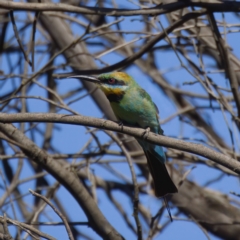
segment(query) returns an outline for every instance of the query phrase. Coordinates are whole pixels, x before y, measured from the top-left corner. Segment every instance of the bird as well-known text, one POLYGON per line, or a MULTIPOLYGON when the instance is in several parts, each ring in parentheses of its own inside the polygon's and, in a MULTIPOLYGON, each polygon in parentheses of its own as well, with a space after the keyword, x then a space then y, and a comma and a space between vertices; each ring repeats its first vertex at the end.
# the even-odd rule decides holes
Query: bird
MULTIPOLYGON (((158 114, 158 110, 151 97, 131 76, 124 72, 112 72, 102 74, 97 77, 81 75, 71 76, 71 78, 78 78, 95 83, 103 92, 109 101, 112 109, 115 115, 121 124, 133 127, 145 128, 146 132, 149 130, 157 134, 163 134, 163 131, 160 126, 158 114)), ((137 139, 145 154, 149 170, 153 180, 156 197, 164 197, 165 203, 166 205, 166 196, 169 194, 177 193, 178 190, 170 176, 165 165, 166 161, 166 157, 162 146, 161 146, 147 142, 143 139, 137 139)))

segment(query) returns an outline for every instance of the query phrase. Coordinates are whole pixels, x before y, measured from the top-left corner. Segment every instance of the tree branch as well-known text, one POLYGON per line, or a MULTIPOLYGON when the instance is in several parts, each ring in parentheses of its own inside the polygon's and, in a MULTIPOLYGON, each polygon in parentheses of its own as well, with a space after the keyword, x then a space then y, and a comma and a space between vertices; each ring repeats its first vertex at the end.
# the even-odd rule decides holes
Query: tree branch
MULTIPOLYGON (((0 113, 0 122, 4 123, 29 122, 50 122, 66 124, 80 125, 99 128, 100 129, 105 129, 127 134, 137 138, 142 138, 145 129, 133 128, 124 126, 124 127, 118 125, 120 124, 107 120, 94 118, 82 116, 75 116, 59 114, 51 113, 24 113, 12 114, 0 113)), ((151 143, 184 151, 196 154, 209 159, 217 163, 226 167, 236 173, 240 174, 240 163, 234 159, 228 156, 215 151, 203 145, 189 142, 151 133, 150 132, 146 140, 151 143)))
POLYGON ((18 143, 22 144, 20 148, 30 159, 38 164, 51 174, 71 193, 82 208, 87 216, 91 227, 104 239, 109 240, 123 240, 123 238, 113 227, 107 220, 102 213, 93 199, 89 194, 84 186, 82 185, 77 176, 70 171, 66 169, 63 165, 56 161, 29 139, 20 131, 11 124, 6 124, 0 123, 0 131, 8 137, 18 143))
POLYGON ((157 15, 164 14, 178 10, 188 7, 199 7, 206 8, 213 12, 238 12, 240 8, 240 3, 235 1, 217 2, 213 3, 209 1, 201 1, 197 2, 185 1, 174 2, 166 4, 160 4, 155 7, 150 8, 134 9, 130 10, 126 9, 106 8, 79 6, 81 7, 73 6, 68 4, 60 3, 54 4, 56 3, 29 3, 2 1, 4 2, 0 2, 0 8, 11 9, 15 11, 19 11, 23 10, 28 11, 58 11, 79 13, 84 14, 97 15, 120 16, 125 16, 148 15, 157 15))

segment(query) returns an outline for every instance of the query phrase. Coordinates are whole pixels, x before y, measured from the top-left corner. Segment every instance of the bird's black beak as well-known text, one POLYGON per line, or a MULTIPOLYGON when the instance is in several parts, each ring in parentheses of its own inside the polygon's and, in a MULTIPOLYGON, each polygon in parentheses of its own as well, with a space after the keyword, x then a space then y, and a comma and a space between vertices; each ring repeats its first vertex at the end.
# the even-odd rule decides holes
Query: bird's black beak
POLYGON ((101 81, 96 77, 91 76, 79 75, 74 75, 76 76, 71 76, 67 78, 80 78, 80 79, 95 83, 101 83, 101 81))

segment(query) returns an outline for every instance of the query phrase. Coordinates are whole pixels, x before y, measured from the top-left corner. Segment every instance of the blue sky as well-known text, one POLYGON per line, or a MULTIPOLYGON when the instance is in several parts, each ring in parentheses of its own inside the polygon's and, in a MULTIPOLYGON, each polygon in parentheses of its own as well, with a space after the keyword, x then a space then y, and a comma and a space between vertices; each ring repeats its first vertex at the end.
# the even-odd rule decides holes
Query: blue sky
MULTIPOLYGON (((176 55, 173 51, 168 51, 158 50, 155 56, 157 65, 162 73, 166 71, 164 77, 174 86, 178 86, 182 89, 202 94, 206 94, 199 83, 192 85, 183 85, 184 82, 194 81, 194 79, 185 69, 179 68, 180 63, 176 55), (169 72, 168 69, 177 68, 169 72)), ((57 124, 57 128, 53 131, 53 146, 62 153, 76 153, 83 147, 90 135, 84 127, 64 125, 57 124)), ((126 69, 126 72, 134 77, 137 81, 151 96, 160 111, 160 115, 161 119, 165 119, 177 111, 175 105, 169 100, 155 83, 137 67, 133 65, 126 69)), ((201 240, 206 238, 202 230, 194 223, 188 221, 174 220, 157 239, 165 240, 175 240, 190 239, 201 240)), ((136 237, 126 225, 121 215, 115 209, 104 192, 101 190, 97 190, 98 204, 100 209, 114 227, 127 239, 136 239, 136 237)), ((165 135, 173 137, 187 137, 206 140, 202 133, 187 124, 180 122, 177 117, 162 126, 165 135)), ((72 221, 87 221, 85 214, 67 191, 62 186, 57 195, 62 203, 66 208, 70 216, 72 221)), ((220 171, 199 164, 190 174, 188 178, 200 185, 204 185, 209 180, 219 175, 220 171)), ((207 115, 205 111, 203 117, 208 120, 213 124, 216 131, 231 145, 230 138, 221 111, 207 111, 207 115)), ((89 96, 71 105, 71 108, 83 115, 88 116, 102 118, 102 114, 89 96)), ((211 189, 217 190, 227 194, 231 191, 239 192, 239 181, 231 176, 224 176, 221 180, 208 186, 211 189)), ((141 22, 135 20, 141 19, 140 15, 135 17, 125 17, 120 26, 126 31, 143 31, 141 22)), ((57 80, 57 91, 62 94, 81 86, 80 82, 75 79, 66 79, 64 80, 57 80)), ((132 202, 124 195, 120 192, 116 191, 113 195, 122 205, 126 210, 131 223, 135 226, 134 220, 132 216, 132 202)), ((161 205, 161 201, 151 196, 141 196, 142 203, 154 216, 161 205)), ((94 164, 92 168, 97 176, 111 180, 119 180, 113 173, 100 164, 94 164)), ((67 236, 64 227, 41 227, 42 231, 52 235, 58 239, 66 239, 67 236)), ((29 112, 47 112, 47 104, 40 100, 27 100, 29 109, 29 112)), ((238 46, 239 33, 227 34, 227 41, 232 48, 233 53, 240 58, 240 50, 238 46)), ((12 82, 19 86, 20 78, 13 78, 1 83, 1 96, 12 90, 12 82)), ((109 64, 113 64, 123 59, 117 52, 112 52, 100 58, 109 64)), ((224 87, 229 87, 228 82, 225 78, 223 73, 218 74, 211 74, 212 79, 224 87)), ((116 163, 112 165, 121 173, 126 174, 131 180, 129 168, 126 163, 116 163)), ((34 95, 46 97, 46 91, 42 89, 38 86, 34 85, 29 92, 29 95, 34 95)), ((40 70, 48 58, 40 53, 36 55, 36 70, 40 70)), ((78 226, 79 231, 89 234, 94 239, 102 239, 86 226, 78 226)), ((4 53, 0 63, 0 67, 6 73, 10 72, 8 61, 4 53)), ((20 177, 22 179, 26 178, 34 174, 28 164, 26 163, 20 177)), ((204 57, 204 63, 208 70, 213 70, 217 68, 214 61, 208 57, 204 57)), ((21 20, 26 19, 26 13, 18 11, 15 15, 18 29, 22 26, 21 20)), ((225 15, 225 20, 229 23, 235 23, 240 20, 230 13, 225 15)), ((28 188, 34 189, 34 182, 29 182, 22 185, 21 188, 23 194, 27 193, 28 188)), ((102 132, 98 130, 97 135, 102 143, 106 143, 111 139, 102 132)), ((79 36, 83 33, 84 29, 74 23, 72 29, 74 34, 79 36)), ((53 221, 61 221, 51 209, 47 206, 46 211, 53 221)), ((132 8, 137 7, 127 1, 118 1, 119 7, 132 8)), ((24 33, 23 39, 25 44, 27 44, 30 36, 31 28, 28 28, 24 33)), ((60 55, 54 62, 56 66, 67 61, 60 55)), ((17 64, 18 54, 11 54, 11 61, 13 65, 17 64)), ((124 36, 126 41, 130 41, 137 36, 133 34, 125 34, 124 36)), ((42 147, 42 137, 36 133, 35 135, 37 144, 42 147)), ((8 27, 7 38, 11 38, 13 34, 11 23, 8 27)), ((46 85, 46 77, 42 76, 36 80, 45 85, 46 85)), ((36 40, 46 41, 37 30, 36 40)), ((16 169, 18 160, 14 159, 10 161, 13 168, 16 169)), ((28 199, 29 205, 33 204, 33 197, 29 195, 23 199, 28 199)), ((167 21, 162 15, 160 18, 163 25, 167 27, 167 21)), ((100 51, 102 47, 91 47, 93 53, 100 51)), ((196 63, 199 59, 194 52, 191 57, 196 63)), ((210 104, 205 100, 198 100, 196 104, 210 104)), ((165 210, 163 221, 159 222, 162 224, 168 219, 167 213, 165 210)), ((22 73, 23 67, 22 63, 15 73, 22 73)), ((119 157, 106 156, 101 159, 119 159, 119 157)), ((50 183, 54 183, 56 181, 50 176, 46 176, 50 183)), ((45 129, 45 125, 39 123, 39 127, 43 132, 45 129)), ((84 89, 76 96, 81 96, 87 93, 84 89)), ((41 217, 39 221, 51 221, 46 217, 41 217)), ((215 14, 218 20, 222 20, 222 14, 215 14)), ((113 21, 114 17, 106 17, 107 22, 113 21)), ((163 40, 156 45, 161 46, 167 43, 163 40)), ((120 150, 116 145, 112 145, 111 149, 116 150, 120 150)), ((14 152, 7 146, 8 155, 14 152)), ((145 42, 141 40, 136 43, 140 46, 145 42)), ((10 42, 17 47, 16 39, 10 42)), ((218 238, 210 234, 210 238, 214 240, 218 238)), ((232 120, 228 114, 227 118, 230 124, 232 120)), ((9 210, 9 216, 13 218, 13 213, 9 210)), ((98 67, 104 67, 97 60, 98 67)), ((72 70, 68 66, 65 71, 68 72, 72 70)), ((187 218, 182 214, 178 218, 187 218)), ((143 230, 146 237, 146 225, 143 230)), ((176 214, 176 208, 171 212, 176 214)), ((93 143, 90 147, 97 147, 93 143)), ((0 189, 0 196, 4 191, 0 189)), ((61 109, 60 113, 67 112, 61 109)), ((137 175, 139 170, 135 168, 137 175)), ((187 169, 192 167, 194 165, 190 165, 187 169)), ((139 177, 140 182, 144 180, 139 177)), ((111 29, 116 29, 114 25, 111 29)), ((57 72, 63 72, 62 69, 57 72)), ((16 214, 20 216, 19 212, 16 214)), ((26 134, 30 137, 29 133, 26 134)))

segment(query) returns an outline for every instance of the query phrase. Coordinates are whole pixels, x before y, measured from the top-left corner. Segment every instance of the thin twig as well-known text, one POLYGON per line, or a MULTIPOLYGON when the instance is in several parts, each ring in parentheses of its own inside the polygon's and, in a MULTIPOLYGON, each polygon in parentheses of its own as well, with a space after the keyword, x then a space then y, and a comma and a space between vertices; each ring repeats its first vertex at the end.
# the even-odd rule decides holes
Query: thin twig
POLYGON ((138 215, 139 193, 139 192, 136 175, 134 169, 130 154, 129 154, 127 150, 117 136, 111 132, 107 131, 105 131, 117 144, 122 150, 124 154, 126 157, 130 170, 132 176, 132 180, 134 188, 134 192, 133 207, 133 214, 136 224, 137 228, 138 240, 142 240, 142 229, 140 221, 138 215))
POLYGON ((31 67, 32 66, 32 62, 31 61, 28 57, 26 52, 25 51, 20 39, 17 28, 15 21, 14 16, 13 10, 10 10, 10 16, 13 27, 13 28, 15 35, 16 38, 20 48, 23 53, 25 59, 28 63, 31 67))
POLYGON ((44 196, 41 196, 43 195, 37 193, 30 189, 29 190, 29 191, 31 194, 40 198, 50 206, 62 220, 66 229, 67 232, 70 240, 74 240, 73 235, 71 231, 70 227, 67 220, 57 208, 44 196))
POLYGON ((34 60, 35 54, 35 41, 36 29, 37 23, 40 13, 38 10, 36 13, 35 11, 34 22, 33 20, 32 36, 31 50, 32 56, 32 70, 34 73, 35 69, 35 58, 34 60))

